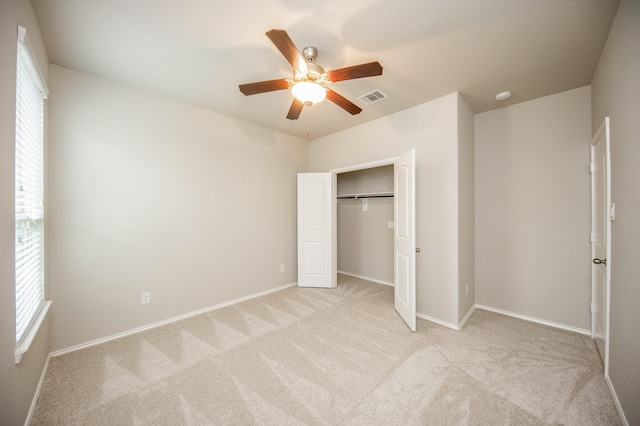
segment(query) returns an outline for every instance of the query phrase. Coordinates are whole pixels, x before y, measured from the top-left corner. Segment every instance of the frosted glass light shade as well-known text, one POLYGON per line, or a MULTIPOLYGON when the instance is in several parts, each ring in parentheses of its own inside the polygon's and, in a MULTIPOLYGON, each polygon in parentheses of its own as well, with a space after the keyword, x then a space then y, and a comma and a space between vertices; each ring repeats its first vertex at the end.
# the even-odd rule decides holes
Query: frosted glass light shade
POLYGON ((316 83, 308 81, 303 81, 295 84, 292 89, 292 92, 295 98, 296 98, 306 105, 313 105, 320 102, 326 98, 326 91, 323 87, 316 83))

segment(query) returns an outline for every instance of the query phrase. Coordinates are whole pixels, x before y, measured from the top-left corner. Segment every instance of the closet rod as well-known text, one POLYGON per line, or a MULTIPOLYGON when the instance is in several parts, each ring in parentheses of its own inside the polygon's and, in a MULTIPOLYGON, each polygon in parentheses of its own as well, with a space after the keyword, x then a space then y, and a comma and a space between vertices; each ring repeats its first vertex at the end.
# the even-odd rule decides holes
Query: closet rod
POLYGON ((392 192, 385 192, 383 193, 372 193, 354 194, 350 194, 338 195, 337 198, 340 199, 352 199, 375 198, 390 198, 394 197, 394 193, 392 192))

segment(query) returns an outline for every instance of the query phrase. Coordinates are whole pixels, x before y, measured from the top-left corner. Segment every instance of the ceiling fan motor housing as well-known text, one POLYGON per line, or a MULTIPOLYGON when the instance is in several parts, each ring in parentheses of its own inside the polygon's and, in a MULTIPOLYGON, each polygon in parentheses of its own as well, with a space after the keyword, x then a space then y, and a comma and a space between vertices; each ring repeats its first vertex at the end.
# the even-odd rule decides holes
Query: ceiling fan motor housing
POLYGON ((314 62, 318 52, 316 48, 311 46, 308 46, 303 49, 302 53, 307 62, 305 70, 294 70, 293 75, 294 82, 307 81, 312 81, 320 84, 324 83, 326 78, 325 71, 322 67, 314 62))
POLYGON ((303 70, 294 70, 293 74, 293 78, 294 82, 305 81, 312 81, 318 83, 323 83, 326 76, 325 72, 323 68, 317 64, 313 63, 307 63, 307 69, 303 70))

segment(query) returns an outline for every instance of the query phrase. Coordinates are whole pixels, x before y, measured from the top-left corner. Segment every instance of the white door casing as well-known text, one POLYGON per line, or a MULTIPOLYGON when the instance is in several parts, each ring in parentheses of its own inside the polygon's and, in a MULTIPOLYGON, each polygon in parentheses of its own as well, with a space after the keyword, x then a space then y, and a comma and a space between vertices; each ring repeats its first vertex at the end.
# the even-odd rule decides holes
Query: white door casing
POLYGON ((299 173, 297 177, 297 184, 298 258, 298 286, 330 288, 336 287, 336 246, 334 234, 335 218, 335 199, 336 175, 332 173, 299 173))
POLYGON ((606 118, 593 137, 591 143, 590 167, 591 173, 591 247, 592 306, 592 335, 604 364, 605 376, 608 376, 609 327, 610 293, 611 238, 610 230, 613 211, 610 194, 610 148, 609 117, 606 118))
POLYGON ((415 150, 414 148, 394 161, 394 218, 395 222, 394 235, 394 277, 395 285, 394 304, 396 310, 412 331, 416 331, 416 260, 415 223, 415 150))

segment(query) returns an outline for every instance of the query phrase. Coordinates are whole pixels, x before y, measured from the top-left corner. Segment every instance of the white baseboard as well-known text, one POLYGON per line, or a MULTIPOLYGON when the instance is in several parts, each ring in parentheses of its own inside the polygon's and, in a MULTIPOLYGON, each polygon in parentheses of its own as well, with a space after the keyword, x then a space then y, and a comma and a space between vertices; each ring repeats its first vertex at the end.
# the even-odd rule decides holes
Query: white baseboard
POLYGON ((532 317, 512 312, 490 307, 484 305, 476 304, 475 303, 474 308, 480 309, 504 315, 528 321, 552 327, 574 332, 586 335, 591 336, 591 331, 558 323, 553 322, 532 317))
POLYGON ((105 337, 49 353, 49 357, 53 357, 82 349, 134 334, 161 326, 204 313, 239 303, 248 300, 282 290, 291 287, 296 286, 298 282, 295 282, 246 296, 226 302, 215 305, 202 309, 161 321, 105 337))
POLYGON ((471 308, 459 324, 455 324, 444 321, 418 312, 416 316, 425 320, 436 323, 443 326, 456 330, 461 330, 471 316, 475 309, 475 305, 471 307, 471 308))
POLYGON ((394 287, 394 283, 389 282, 376 279, 369 277, 364 276, 351 273, 343 271, 337 271, 337 273, 357 278, 362 279, 380 284, 394 287))
POLYGON ((605 380, 608 386, 615 404, 616 408, 618 412, 623 425, 625 426, 629 426, 629 423, 625 415, 612 383, 609 376, 605 376, 605 380))
POLYGON ((25 421, 25 426, 29 426, 31 422, 39 397, 48 368, 51 357, 51 354, 49 354, 43 367, 43 369, 36 389, 25 421))
POLYGON ((471 307, 465 316, 462 320, 459 325, 459 329, 461 329, 466 323, 476 308, 475 304, 474 306, 471 307))
POLYGON ((569 326, 519 314, 479 304, 475 304, 467 313, 460 324, 454 324, 420 313, 415 314, 417 317, 442 325, 455 330, 460 330, 465 324, 476 309, 480 309, 508 316, 548 326, 590 336, 591 334, 590 330, 583 329, 569 326))
POLYGON ((421 318, 431 322, 450 328, 454 330, 460 330, 460 325, 449 323, 445 321, 417 312, 416 315, 419 318, 421 318))

